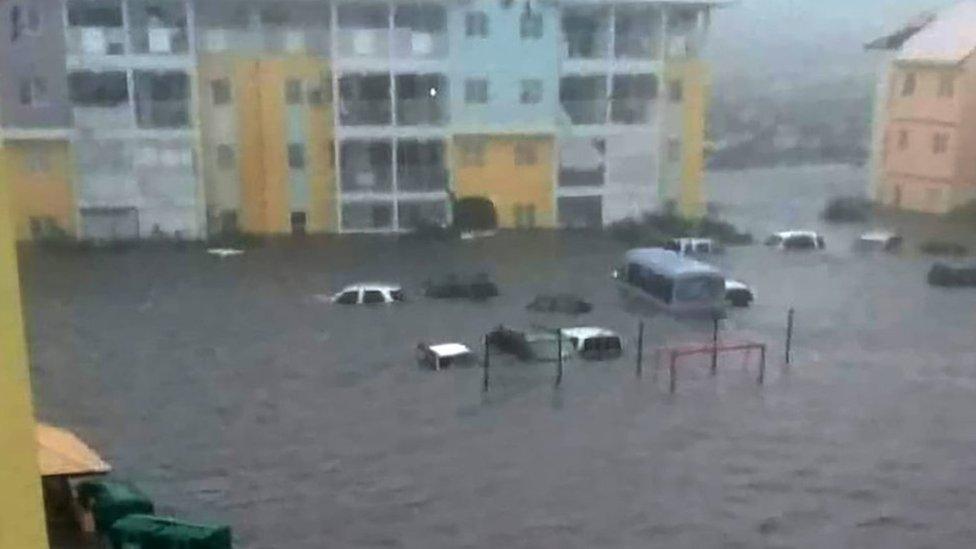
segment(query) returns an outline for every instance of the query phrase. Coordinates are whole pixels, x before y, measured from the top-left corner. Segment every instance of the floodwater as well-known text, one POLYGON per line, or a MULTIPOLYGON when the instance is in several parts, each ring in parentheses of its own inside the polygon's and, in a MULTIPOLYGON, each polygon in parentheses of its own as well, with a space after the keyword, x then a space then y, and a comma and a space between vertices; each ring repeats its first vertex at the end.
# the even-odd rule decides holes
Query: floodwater
MULTIPOLYGON (((910 251, 934 228, 915 218, 888 220, 906 232, 906 254, 860 256, 849 251, 853 237, 871 225, 825 227, 826 253, 783 254, 758 246, 733 249, 716 262, 758 289, 758 303, 723 322, 722 341, 759 341, 769 344, 767 383, 756 385, 757 354, 723 354, 717 378, 708 377, 705 358, 681 362, 676 395, 668 395, 666 375, 652 375, 655 347, 705 341, 707 329, 648 316, 644 377, 635 376, 636 314, 623 309, 608 277, 623 248, 605 239, 577 234, 527 234, 453 243, 354 238, 274 245, 221 261, 194 249, 85 254, 26 253, 23 265, 36 400, 40 417, 74 429, 104 453, 119 475, 133 480, 150 493, 162 511, 197 521, 229 522, 238 548, 390 547, 451 548, 972 547, 976 541, 976 291, 933 289, 924 284, 930 260, 910 251), (626 355, 613 363, 567 362, 562 386, 554 387, 555 365, 493 360, 491 391, 482 394, 480 369, 428 372, 413 362, 417 341, 460 341, 478 349, 483 333, 500 323, 524 326, 605 325, 626 336, 626 355), (504 294, 488 303, 428 301, 415 292, 429 275, 490 271, 504 294), (328 305, 316 297, 359 279, 399 280, 416 297, 404 305, 363 308, 328 305), (578 319, 527 313, 523 306, 542 291, 575 291, 595 303, 595 311, 578 319), (783 366, 784 321, 790 307, 797 309, 794 366, 783 366)), ((711 196, 724 215, 757 235, 789 226, 822 227, 816 216, 828 195, 859 191, 864 172, 846 167, 815 167, 710 174, 711 196)))

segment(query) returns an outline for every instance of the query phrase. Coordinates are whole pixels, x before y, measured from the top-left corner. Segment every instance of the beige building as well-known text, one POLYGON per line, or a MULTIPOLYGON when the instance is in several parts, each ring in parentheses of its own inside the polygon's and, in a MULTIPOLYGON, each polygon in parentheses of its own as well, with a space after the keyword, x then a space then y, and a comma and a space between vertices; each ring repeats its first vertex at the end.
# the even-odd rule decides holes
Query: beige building
POLYGON ((946 213, 976 198, 976 39, 976 1, 963 1, 943 10, 923 15, 893 34, 878 39, 868 45, 868 49, 883 51, 887 57, 880 77, 876 101, 872 169, 869 191, 874 199, 888 207, 932 213, 946 213))

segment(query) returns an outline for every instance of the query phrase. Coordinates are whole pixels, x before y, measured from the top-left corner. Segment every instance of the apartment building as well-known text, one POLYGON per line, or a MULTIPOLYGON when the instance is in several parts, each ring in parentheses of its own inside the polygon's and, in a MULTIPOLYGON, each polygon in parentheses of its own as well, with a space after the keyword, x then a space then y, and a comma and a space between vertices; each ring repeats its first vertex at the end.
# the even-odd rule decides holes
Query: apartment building
MULTIPOLYGON (((608 0, 14 0, 0 10, 30 29, 37 10, 46 40, 30 33, 20 33, 23 48, 48 62, 32 64, 0 50, 0 118, 9 150, 47 151, 51 175, 46 176, 61 198, 49 211, 22 208, 26 236, 39 236, 48 224, 84 238, 198 237, 235 229, 260 234, 405 231, 426 223, 448 223, 453 199, 486 197, 495 207, 501 227, 595 227, 675 203, 689 216, 703 213, 701 188, 708 73, 700 57, 715 1, 608 0), (15 105, 9 125, 4 117, 6 104, 25 95, 43 94, 42 107, 15 105), (19 76, 12 83, 3 76, 8 70, 19 76), (30 40, 44 43, 36 52, 30 40)), ((39 152, 15 152, 26 157, 24 174, 13 178, 30 189, 25 197, 42 192, 30 182, 39 152)))
POLYGON ((976 198, 976 79, 976 2, 965 1, 940 11, 924 14, 893 34, 880 38, 867 45, 868 49, 880 51, 886 57, 876 99, 872 173, 869 192, 875 200, 889 207, 932 213, 946 213, 976 198))

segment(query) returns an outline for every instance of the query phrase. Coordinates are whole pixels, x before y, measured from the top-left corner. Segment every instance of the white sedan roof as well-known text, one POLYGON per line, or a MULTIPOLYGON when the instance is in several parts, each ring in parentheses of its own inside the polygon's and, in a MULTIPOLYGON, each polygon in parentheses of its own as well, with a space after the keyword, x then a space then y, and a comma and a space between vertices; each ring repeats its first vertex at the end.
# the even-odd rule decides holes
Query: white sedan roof
POLYGON ((431 352, 441 358, 461 356, 471 353, 471 350, 465 345, 457 343, 446 343, 442 344, 432 345, 429 348, 431 352))
POLYGON ((394 284, 378 282, 363 282, 349 285, 343 288, 339 293, 344 293, 348 291, 370 290, 389 291, 394 291, 401 290, 401 286, 394 284))
POLYGON ((804 236, 813 238, 817 238, 820 234, 815 231, 807 230, 788 230, 786 231, 781 231, 773 234, 781 238, 786 239, 793 237, 797 237, 804 236))

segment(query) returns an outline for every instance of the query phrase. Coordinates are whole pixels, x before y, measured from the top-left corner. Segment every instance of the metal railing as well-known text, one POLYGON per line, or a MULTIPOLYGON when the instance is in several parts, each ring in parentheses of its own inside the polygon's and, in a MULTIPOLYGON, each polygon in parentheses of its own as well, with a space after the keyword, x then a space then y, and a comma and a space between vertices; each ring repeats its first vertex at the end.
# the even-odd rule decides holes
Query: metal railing
POLYGON ((170 100, 142 101, 136 100, 137 125, 142 128, 171 128, 188 127, 190 122, 189 113, 189 100, 170 100))
POLYGON ((607 99, 599 99, 597 100, 563 100, 561 103, 563 110, 569 117, 573 125, 602 124, 606 122, 607 99))
POLYGON ((448 175, 447 170, 443 166, 429 165, 414 165, 410 166, 399 166, 397 172, 397 186, 399 191, 404 192, 426 192, 443 191, 447 189, 448 181, 448 175))
POLYGON ((133 113, 129 102, 125 101, 116 105, 106 106, 75 105, 72 110, 75 125, 80 128, 130 128, 134 126, 133 113))
POLYGON ((376 169, 358 169, 347 167, 341 170, 341 190, 345 192, 364 193, 388 193, 392 191, 392 171, 390 168, 378 170, 376 169))
POLYGON ((653 100, 648 98, 616 98, 611 100, 611 122, 619 124, 646 124, 653 121, 653 100))
POLYGON ((609 42, 606 36, 598 34, 584 33, 567 33, 563 45, 563 49, 565 57, 571 59, 603 59, 607 57, 609 48, 609 42))
POLYGON ((361 125, 390 125, 392 120, 392 106, 390 100, 364 100, 344 99, 340 98, 339 104, 340 114, 340 122, 344 125, 354 126, 361 125))
POLYGON ((656 36, 648 34, 643 34, 632 36, 623 36, 618 34, 615 38, 614 47, 616 57, 624 59, 636 59, 649 61, 657 58, 659 54, 659 49, 658 45, 660 38, 656 36))
POLYGON ((441 125, 446 124, 449 120, 448 107, 443 100, 426 98, 422 99, 397 99, 397 125, 409 126, 416 125, 441 125))
POLYGON ((581 169, 565 168, 561 167, 559 171, 558 183, 560 187, 584 187, 603 186, 605 171, 602 167, 591 169, 581 169))
POLYGON ((388 29, 383 29, 341 29, 337 31, 337 39, 339 54, 345 57, 378 58, 388 57, 390 49, 388 29))

